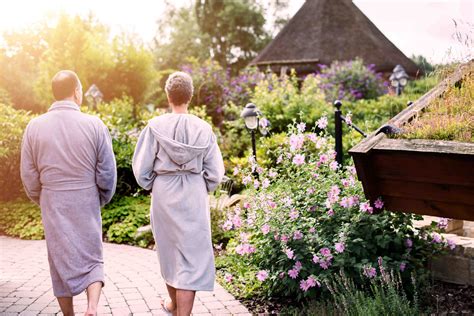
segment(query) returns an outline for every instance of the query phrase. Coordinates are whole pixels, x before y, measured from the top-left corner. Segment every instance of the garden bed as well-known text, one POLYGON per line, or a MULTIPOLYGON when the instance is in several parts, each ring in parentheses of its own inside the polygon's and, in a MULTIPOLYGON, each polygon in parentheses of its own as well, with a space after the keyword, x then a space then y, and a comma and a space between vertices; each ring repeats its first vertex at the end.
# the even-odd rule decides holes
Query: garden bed
MULTIPOLYGON (((358 176, 362 183, 366 197, 372 201, 380 197, 384 200, 386 209, 392 211, 402 211, 420 214, 468 220, 474 220, 474 143, 442 140, 418 139, 393 139, 382 133, 375 132, 349 151, 353 158, 358 176)), ((460 67, 446 79, 410 106, 391 119, 388 124, 402 129, 430 106, 433 102, 437 102, 449 88, 460 85, 462 78, 474 75, 474 61, 460 67)))

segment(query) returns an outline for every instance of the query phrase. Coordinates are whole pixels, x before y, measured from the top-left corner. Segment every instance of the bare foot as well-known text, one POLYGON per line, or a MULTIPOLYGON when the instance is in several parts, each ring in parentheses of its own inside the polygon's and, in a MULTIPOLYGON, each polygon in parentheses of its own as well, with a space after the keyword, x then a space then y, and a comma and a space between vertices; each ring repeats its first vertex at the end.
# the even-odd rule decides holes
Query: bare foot
POLYGON ((176 306, 170 298, 166 298, 163 300, 161 300, 161 304, 163 308, 166 312, 171 313, 174 315, 176 314, 176 306))
POLYGON ((96 311, 89 309, 85 312, 84 316, 95 316, 97 315, 97 311, 96 311))

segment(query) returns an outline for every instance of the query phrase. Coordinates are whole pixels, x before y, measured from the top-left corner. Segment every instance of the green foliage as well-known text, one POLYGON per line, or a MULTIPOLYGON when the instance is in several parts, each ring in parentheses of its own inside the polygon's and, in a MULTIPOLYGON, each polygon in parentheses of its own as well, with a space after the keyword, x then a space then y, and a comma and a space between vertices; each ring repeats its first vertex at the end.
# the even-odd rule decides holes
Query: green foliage
POLYGON ((306 77, 302 84, 301 89, 298 88, 299 83, 296 75, 293 71, 290 76, 286 76, 280 77, 275 74, 268 74, 266 78, 260 81, 255 88, 251 101, 257 105, 262 113, 271 123, 271 131, 274 133, 279 133, 287 130, 287 126, 297 120, 313 125, 319 118, 333 110, 330 104, 324 100, 324 95, 318 87, 319 83, 318 77, 311 75, 306 77))
POLYGON ((20 161, 21 145, 24 129, 33 116, 27 112, 22 110, 16 110, 8 105, 0 104, 0 186, 2 189, 0 195, 0 200, 12 200, 23 195, 23 189, 20 176, 20 161))
POLYGON ((22 200, 16 200, 9 202, 2 202, 0 205, 0 232, 3 232, 11 236, 26 239, 38 240, 44 238, 44 231, 41 219, 41 212, 39 207, 31 202, 22 200))
POLYGON ((423 55, 412 55, 411 59, 423 73, 423 74, 428 75, 435 70, 435 66, 430 63, 423 55))
POLYGON ((150 224, 150 220, 149 216, 150 210, 150 197, 147 196, 125 197, 117 197, 109 204, 102 209, 102 227, 107 241, 117 243, 137 244, 146 247, 148 246, 135 239, 135 236, 139 227, 150 224))
POLYGON ((270 38, 264 28, 265 20, 263 13, 262 7, 253 1, 245 0, 196 0, 195 7, 197 22, 201 32, 207 35, 210 39, 210 50, 213 57, 222 67, 226 69, 230 66, 234 69, 235 73, 239 70, 245 67, 268 42, 270 38))

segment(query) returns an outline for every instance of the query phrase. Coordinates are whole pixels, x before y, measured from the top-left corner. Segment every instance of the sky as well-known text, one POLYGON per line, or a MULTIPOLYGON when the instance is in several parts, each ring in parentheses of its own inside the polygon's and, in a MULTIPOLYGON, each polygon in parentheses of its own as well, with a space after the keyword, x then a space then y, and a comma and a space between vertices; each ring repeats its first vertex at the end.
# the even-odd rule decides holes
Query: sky
MULTIPOLYGON (((441 63, 457 60, 463 60, 474 57, 474 0, 353 0, 361 10, 385 35, 392 42, 409 57, 413 54, 425 56, 430 62, 441 63), (471 45, 461 44, 455 36, 456 30, 460 31, 465 42, 467 36, 471 45), (458 22, 457 30, 453 21, 458 22)), ((87 15, 90 11, 102 22, 110 26, 114 33, 126 32, 138 34, 145 42, 151 42, 156 33, 157 26, 156 21, 163 15, 165 7, 164 0, 12 0, 0 0, 0 32, 24 28, 35 24, 45 17, 60 13, 87 15)), ((305 0, 290 0, 289 13, 291 17, 301 6, 305 0)), ((172 2, 178 5, 190 3, 194 0, 173 0, 172 2)))

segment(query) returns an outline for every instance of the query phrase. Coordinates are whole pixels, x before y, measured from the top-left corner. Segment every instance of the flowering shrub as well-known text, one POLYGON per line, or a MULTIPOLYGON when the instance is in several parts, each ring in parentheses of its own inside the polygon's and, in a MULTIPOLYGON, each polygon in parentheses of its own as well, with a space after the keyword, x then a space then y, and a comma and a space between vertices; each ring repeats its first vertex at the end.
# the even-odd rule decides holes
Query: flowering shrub
POLYGON ((337 99, 353 101, 361 99, 373 99, 387 92, 387 83, 384 83, 381 73, 376 73, 374 69, 375 65, 365 66, 362 59, 358 58, 352 61, 334 62, 329 67, 325 65, 320 65, 321 70, 319 76, 321 82, 319 87, 324 91, 327 101, 332 102, 337 99))
MULTIPOLYGON (((227 246, 226 255, 219 261, 220 275, 225 280, 232 280, 227 283, 230 290, 242 298, 256 294, 268 296, 288 296, 299 300, 319 293, 322 282, 341 269, 345 270, 348 275, 359 282, 361 274, 368 279, 376 277, 379 260, 383 260, 385 267, 407 274, 422 267, 429 258, 440 251, 447 244, 433 228, 413 229, 412 221, 416 216, 411 214, 383 212, 383 201, 379 199, 373 205, 364 199, 360 183, 356 180, 355 169, 351 166, 342 169, 334 159, 335 155, 330 138, 324 133, 307 132, 306 124, 302 123, 290 128, 290 132, 273 154, 277 158, 275 167, 263 168, 250 159, 251 169, 238 171, 248 189, 248 199, 244 204, 229 211, 222 224, 222 229, 234 232, 234 237, 227 246)), ((325 124, 324 118, 318 121, 321 129, 325 124)))

